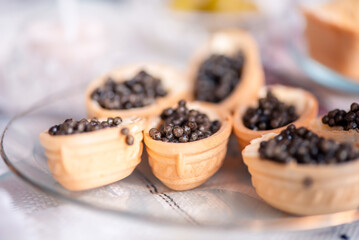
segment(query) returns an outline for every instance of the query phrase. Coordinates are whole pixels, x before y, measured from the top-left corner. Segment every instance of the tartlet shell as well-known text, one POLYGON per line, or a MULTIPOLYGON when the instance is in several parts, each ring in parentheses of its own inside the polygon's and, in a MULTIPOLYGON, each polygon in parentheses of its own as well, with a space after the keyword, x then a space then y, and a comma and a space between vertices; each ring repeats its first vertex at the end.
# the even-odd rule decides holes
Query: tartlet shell
POLYGON ((305 33, 309 52, 312 58, 333 70, 340 73, 357 82, 359 81, 359 68, 357 67, 359 64, 359 32, 358 28, 351 28, 330 19, 330 17, 325 17, 320 14, 321 9, 315 9, 303 8, 302 11, 306 20, 306 26, 305 33))
POLYGON ((277 98, 281 101, 289 105, 294 105, 296 108, 298 114, 299 112, 299 118, 292 123, 298 127, 303 126, 307 127, 312 119, 316 117, 318 110, 318 102, 316 98, 309 92, 303 89, 299 88, 291 87, 277 84, 268 86, 262 88, 258 95, 256 99, 250 103, 246 104, 239 104, 236 109, 234 113, 233 120, 233 126, 234 132, 238 140, 239 145, 241 150, 250 143, 250 141, 263 135, 269 133, 279 133, 287 127, 287 125, 276 129, 260 131, 254 131, 246 127, 243 122, 242 118, 247 108, 251 106, 254 107, 258 105, 258 98, 265 97, 267 90, 270 89, 277 98))
POLYGON ((104 129, 92 132, 70 135, 50 136, 46 130, 40 134, 40 141, 45 150, 48 161, 48 166, 54 178, 64 187, 69 190, 77 191, 90 189, 102 186, 115 182, 124 178, 131 174, 135 167, 140 163, 143 146, 142 142, 145 123, 144 119, 136 118, 131 118, 130 123, 116 127, 104 129), (125 136, 119 133, 124 126, 130 129, 130 133, 134 138, 134 143, 130 146, 126 144, 125 136))
POLYGON ((344 128, 340 126, 330 127, 328 125, 324 125, 321 121, 321 118, 315 118, 317 119, 313 119, 310 123, 309 128, 311 130, 320 136, 331 139, 336 139, 337 141, 344 142, 348 142, 353 143, 355 147, 359 148, 359 130, 356 130, 352 129, 347 131, 343 129, 344 128))
MULTIPOLYGON (((191 92, 194 93, 194 86, 199 68, 203 61, 207 59, 212 54, 222 54, 226 56, 231 56, 241 50, 244 55, 244 64, 240 81, 230 95, 225 99, 217 104, 222 108, 227 110, 232 111, 238 102, 246 102, 255 98, 259 90, 264 84, 264 73, 262 67, 258 49, 256 42, 252 36, 244 30, 234 29, 229 29, 220 31, 214 33, 211 38, 198 49, 194 54, 190 63, 188 73, 188 77, 192 83, 191 88, 191 92)), ((194 100, 193 93, 190 99, 194 100)))
POLYGON ((214 134, 208 138, 193 142, 183 143, 168 143, 152 139, 149 135, 149 130, 154 127, 157 127, 161 120, 159 117, 149 119, 147 126, 144 132, 144 140, 148 154, 149 163, 154 174, 161 182, 170 188, 176 190, 186 190, 194 188, 202 184, 216 172, 221 167, 226 154, 228 139, 231 133, 231 118, 229 113, 223 109, 219 109, 216 105, 200 102, 187 103, 188 109, 195 109, 207 114, 212 121, 218 119, 221 123, 220 129, 214 134))
POLYGON ((260 159, 258 152, 260 142, 276 136, 273 132, 263 136, 252 141, 242 152, 244 162, 248 167, 252 179, 252 183, 255 188, 258 195, 266 202, 270 205, 283 211, 300 215, 306 215, 325 214, 348 210, 357 208, 359 204, 359 175, 357 174, 359 170, 359 161, 355 160, 347 163, 327 165, 302 165, 292 162, 288 164, 282 164, 267 160, 260 159), (305 179, 311 179, 312 184, 306 186, 305 179))
POLYGON ((95 117, 100 118, 121 116, 122 118, 135 116, 147 118, 147 117, 159 115, 163 109, 173 105, 182 99, 188 99, 190 94, 188 91, 189 83, 186 79, 185 76, 173 68, 163 64, 134 64, 112 70, 109 73, 94 80, 89 84, 86 90, 86 101, 87 113, 90 118, 95 117), (112 110, 102 108, 97 102, 92 100, 91 97, 92 92, 106 81, 108 77, 112 77, 115 81, 120 82, 128 80, 135 76, 140 70, 144 70, 151 75, 160 79, 166 90, 168 90, 168 95, 164 97, 155 98, 155 102, 150 105, 139 108, 112 110))

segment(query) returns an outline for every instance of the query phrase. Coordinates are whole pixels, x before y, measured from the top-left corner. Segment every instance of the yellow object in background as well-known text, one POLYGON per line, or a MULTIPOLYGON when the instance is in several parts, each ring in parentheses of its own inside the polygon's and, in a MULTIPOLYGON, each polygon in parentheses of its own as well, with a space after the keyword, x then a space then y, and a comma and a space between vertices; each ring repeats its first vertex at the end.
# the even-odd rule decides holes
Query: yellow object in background
POLYGON ((253 2, 244 0, 172 0, 171 7, 176 10, 191 11, 198 11, 219 12, 240 12, 257 11, 257 7, 253 2))

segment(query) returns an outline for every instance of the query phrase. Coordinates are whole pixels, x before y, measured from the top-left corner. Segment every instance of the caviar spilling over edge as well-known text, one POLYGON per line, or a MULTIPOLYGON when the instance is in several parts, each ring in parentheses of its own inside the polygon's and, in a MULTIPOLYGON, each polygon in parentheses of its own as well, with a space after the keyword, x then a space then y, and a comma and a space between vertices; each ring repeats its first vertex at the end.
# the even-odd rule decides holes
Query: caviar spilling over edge
POLYGON ((344 110, 335 109, 329 112, 328 113, 327 115, 323 116, 322 121, 323 124, 326 124, 330 126, 330 127, 339 126, 343 127, 345 131, 346 130, 355 129, 359 129, 359 104, 354 102, 355 103, 352 103, 349 111, 347 112, 344 110))
POLYGON ((195 97, 197 100, 217 103, 220 102, 230 95, 240 80, 243 66, 244 62, 244 57, 242 52, 238 52, 234 57, 229 57, 222 55, 214 54, 212 55, 202 63, 199 69, 195 85, 195 97))
POLYGON ((116 82, 110 76, 107 80, 103 85, 94 90, 94 91, 91 95, 92 99, 98 102, 101 107, 106 109, 113 110, 125 109, 138 108, 146 106, 152 104, 156 98, 165 96, 168 94, 162 85, 161 80, 153 77, 146 72, 142 70, 135 76, 131 79, 123 82, 116 82))
POLYGON ((258 108, 249 107, 246 111, 242 119, 245 126, 250 129, 255 130, 269 130, 278 128, 284 126, 297 120, 298 118, 295 107, 290 105, 289 107, 284 103, 280 101, 275 97, 271 91, 267 91, 267 97, 258 99, 258 108))
POLYGON ((196 110, 189 110, 186 106, 186 101, 180 100, 176 109, 168 108, 163 111, 161 115, 162 122, 159 129, 155 128, 150 129, 149 134, 152 139, 156 140, 160 140, 166 142, 181 143, 197 141, 208 137, 212 135, 220 129, 221 124, 218 120, 210 121, 207 115, 196 110))
POLYGON ((292 161, 302 164, 321 164, 342 163, 354 160, 359 158, 359 151, 350 144, 348 143, 339 143, 333 140, 320 137, 304 127, 297 128, 292 124, 275 137, 267 141, 262 141, 260 144, 259 153, 261 158, 270 160, 281 163, 288 163, 292 161))
POLYGON ((122 135, 126 136, 125 140, 127 145, 133 145, 134 141, 134 137, 128 133, 130 133, 130 131, 127 127, 123 127, 125 128, 122 128, 120 132, 121 132, 122 135))
POLYGON ((62 123, 61 124, 52 126, 48 131, 49 134, 53 136, 60 135, 68 135, 87 132, 90 132, 106 128, 112 127, 116 127, 122 123, 122 119, 120 117, 116 117, 114 118, 108 118, 107 121, 100 121, 96 118, 92 118, 90 121, 86 119, 81 119, 83 120, 78 121, 71 119, 67 119, 62 123))

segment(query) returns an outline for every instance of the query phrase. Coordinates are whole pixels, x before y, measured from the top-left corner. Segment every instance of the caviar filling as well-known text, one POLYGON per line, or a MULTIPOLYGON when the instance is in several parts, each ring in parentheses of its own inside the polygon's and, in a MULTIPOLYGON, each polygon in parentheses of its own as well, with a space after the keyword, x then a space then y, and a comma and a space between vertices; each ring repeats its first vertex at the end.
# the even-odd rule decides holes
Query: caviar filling
POLYGON ((120 117, 117 117, 113 118, 108 118, 107 121, 100 121, 96 118, 92 118, 91 120, 83 119, 79 121, 78 121, 71 119, 67 119, 62 123, 61 124, 52 126, 48 131, 49 134, 53 136, 58 135, 68 135, 87 132, 90 132, 106 128, 112 127, 116 127, 122 123, 122 119, 120 117))
POLYGON ((195 97, 197 100, 217 103, 222 101, 230 95, 240 81, 244 62, 244 57, 242 52, 238 52, 234 57, 230 57, 222 55, 214 54, 212 55, 202 63, 199 69, 195 85, 195 97))
POLYGON ((262 141, 258 150, 261 158, 264 159, 280 163, 284 163, 295 162, 299 164, 321 164, 342 163, 351 161, 359 158, 359 151, 350 144, 348 143, 340 143, 330 139, 326 139, 317 135, 304 127, 297 128, 292 124, 275 137, 267 141, 262 141))
POLYGON ((244 125, 248 128, 256 131, 259 130, 269 130, 279 128, 291 123, 298 119, 298 115, 296 112, 295 106, 289 105, 289 106, 284 103, 280 101, 275 97, 271 91, 268 91, 266 97, 258 100, 258 108, 250 107, 248 108, 242 118, 244 125))
POLYGON ((127 127, 123 127, 125 128, 122 128, 120 132, 121 132, 122 135, 126 136, 125 141, 127 145, 133 145, 134 141, 134 138, 131 134, 130 136, 130 131, 127 127))
POLYGON ((359 104, 354 102, 355 103, 352 103, 349 111, 347 112, 344 110, 335 109, 329 112, 328 113, 327 115, 323 116, 322 121, 323 124, 327 124, 331 127, 340 126, 345 130, 355 129, 359 129, 359 104))
POLYGON ((155 128, 150 129, 149 134, 152 139, 156 140, 160 140, 164 142, 183 143, 187 142, 191 142, 203 139, 208 137, 212 135, 220 129, 221 124, 218 120, 210 121, 207 115, 198 111, 193 109, 189 110, 186 106, 186 101, 182 100, 178 102, 177 108, 168 108, 163 111, 161 115, 162 122, 159 127, 159 129, 155 128))
POLYGON ((111 110, 127 109, 144 107, 153 103, 157 97, 165 97, 168 93, 163 86, 161 80, 153 77, 146 72, 142 70, 136 75, 132 79, 122 82, 116 82, 110 76, 103 85, 94 90, 90 97, 96 102, 103 108, 111 110))

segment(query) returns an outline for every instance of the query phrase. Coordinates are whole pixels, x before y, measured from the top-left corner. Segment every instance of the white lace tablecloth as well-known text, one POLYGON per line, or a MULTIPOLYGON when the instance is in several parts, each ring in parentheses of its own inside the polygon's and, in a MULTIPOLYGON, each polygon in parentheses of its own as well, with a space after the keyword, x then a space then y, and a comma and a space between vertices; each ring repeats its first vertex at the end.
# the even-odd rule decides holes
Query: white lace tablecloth
MULTIPOLYGON (((267 232, 257 233, 242 231, 219 231, 166 226, 112 215, 92 210, 55 198, 35 189, 10 172, 4 163, 0 160, 0 240, 27 239, 31 240, 100 239, 277 239, 331 239, 335 240, 346 239, 359 239, 359 222, 333 227, 308 231, 282 232, 267 232)), ((156 12, 146 3, 144 9, 131 5, 131 11, 138 11, 133 14, 128 14, 127 8, 116 13, 117 1, 110 2, 116 8, 104 8, 102 4, 91 2, 82 8, 103 17, 107 23, 103 31, 108 31, 109 24, 120 33, 109 44, 112 48, 116 44, 118 52, 100 48, 96 54, 102 58, 101 62, 89 61, 85 64, 96 66, 79 69, 69 68, 69 72, 81 81, 88 81, 90 77, 110 67, 139 60, 165 61, 183 68, 188 57, 195 46, 209 34, 199 26, 189 27, 184 24, 179 24, 172 19, 164 20, 156 17, 156 12), (155 27, 148 28, 145 24, 148 18, 155 27)), ((51 71, 60 70, 69 66, 64 66, 59 62, 46 63, 40 70, 42 75, 34 73, 35 61, 42 62, 41 56, 37 56, 35 60, 27 65, 27 59, 22 50, 28 50, 18 38, 28 25, 24 24, 24 19, 33 19, 36 14, 23 6, 24 2, 13 5, 12 1, 4 0, 5 4, 13 9, 5 14, 4 8, 0 12, 0 129, 1 133, 11 115, 26 108, 32 102, 44 95, 43 86, 47 87, 46 92, 56 91, 50 87, 54 84, 64 83, 55 87, 60 89, 72 82, 63 75, 54 75, 51 71), (50 84, 43 79, 44 75, 52 81, 50 84), (23 80, 31 78, 31 85, 23 80)), ((300 86, 311 90, 316 94, 321 104, 321 113, 334 106, 346 108, 358 96, 338 93, 324 89, 306 79, 294 65, 283 46, 283 38, 277 36, 281 26, 276 25, 267 29, 266 35, 256 29, 254 31, 261 47, 262 56, 269 84, 277 82, 300 86)), ((36 5, 37 13, 50 13, 46 2, 36 5)), ((107 40, 102 38, 93 38, 99 42, 107 40)), ((96 15, 86 14, 91 19, 96 15)), ((94 44, 98 47, 103 45, 94 44)))

